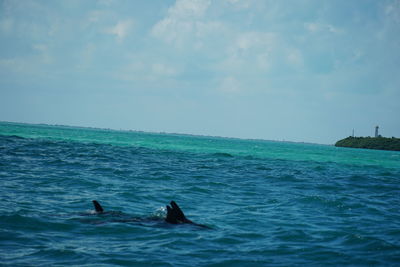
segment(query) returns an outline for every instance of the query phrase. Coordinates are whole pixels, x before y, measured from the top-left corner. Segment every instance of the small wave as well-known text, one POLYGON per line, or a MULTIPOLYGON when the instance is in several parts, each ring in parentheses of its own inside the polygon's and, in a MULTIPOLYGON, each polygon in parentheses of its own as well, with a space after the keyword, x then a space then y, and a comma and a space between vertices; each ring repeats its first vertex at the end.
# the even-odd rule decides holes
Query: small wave
POLYGON ((281 240, 287 242, 302 242, 313 239, 312 238, 311 235, 310 236, 307 232, 300 229, 292 229, 288 230, 282 230, 278 232, 277 231, 276 237, 281 240))
POLYGON ((188 193, 199 194, 209 194, 210 192, 211 191, 207 188, 205 188, 198 186, 191 186, 186 189, 188 193))
POLYGON ((50 221, 48 216, 42 215, 44 216, 35 215, 37 216, 29 216, 23 215, 16 213, 1 217, 2 227, 12 229, 24 229, 25 232, 34 232, 32 233, 40 232, 44 232, 54 230, 58 230, 56 231, 62 230, 69 231, 74 227, 67 223, 63 223, 56 221, 50 221))
POLYGON ((28 139, 20 136, 14 135, 0 135, 1 140, 2 139, 11 140, 17 139, 15 140, 21 140, 28 139))
MULTIPOLYGON (((75 250, 73 247, 69 248, 61 247, 59 248, 47 248, 39 250, 36 252, 29 255, 31 259, 32 258, 48 259, 47 263, 45 259, 42 263, 44 265, 53 265, 56 263, 60 265, 79 265, 83 264, 89 260, 92 257, 82 251, 75 250)), ((57 247, 57 243, 53 246, 57 247)), ((26 263, 28 266, 29 264, 27 261, 26 263)))
POLYGON ((237 245, 242 244, 246 242, 247 241, 242 238, 224 237, 220 237, 222 238, 215 239, 214 242, 218 243, 225 246, 227 245, 229 246, 233 245, 237 245))
POLYGON ((272 168, 260 165, 261 166, 257 166, 256 169, 258 170, 265 171, 269 171, 274 170, 272 168))
POLYGON ((217 157, 221 157, 230 158, 234 157, 234 156, 228 153, 220 152, 212 154, 217 157))

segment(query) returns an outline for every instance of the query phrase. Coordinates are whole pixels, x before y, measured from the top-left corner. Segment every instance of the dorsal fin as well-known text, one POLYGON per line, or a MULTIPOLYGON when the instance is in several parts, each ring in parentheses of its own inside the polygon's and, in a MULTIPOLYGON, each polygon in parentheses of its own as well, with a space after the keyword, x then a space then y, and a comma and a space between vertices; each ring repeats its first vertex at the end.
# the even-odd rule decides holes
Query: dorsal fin
POLYGON ((167 205, 166 207, 167 209, 167 216, 165 220, 170 223, 174 224, 183 223, 193 223, 192 221, 188 220, 180 208, 176 203, 175 201, 172 201, 170 202, 171 206, 167 205))
POLYGON ((95 208, 96 212, 101 213, 104 211, 102 207, 98 201, 94 200, 92 201, 95 208))
POLYGON ((166 206, 167 210, 167 215, 165 219, 166 222, 174 224, 177 224, 178 222, 176 218, 176 215, 173 209, 168 205, 166 206))
POLYGON ((176 219, 181 222, 185 222, 187 220, 184 214, 178 205, 177 205, 175 201, 171 201, 170 203, 175 212, 174 212, 176 215, 176 219))

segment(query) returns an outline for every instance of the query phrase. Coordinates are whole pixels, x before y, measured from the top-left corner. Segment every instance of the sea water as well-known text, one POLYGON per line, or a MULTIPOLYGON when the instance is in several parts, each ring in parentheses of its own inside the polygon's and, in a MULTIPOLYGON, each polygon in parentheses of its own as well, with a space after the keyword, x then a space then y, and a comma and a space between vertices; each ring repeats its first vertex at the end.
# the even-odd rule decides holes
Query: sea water
POLYGON ((0 265, 5 266, 264 266, 378 265, 393 266, 400 264, 400 152, 361 150, 322 145, 172 134, 164 134, 57 126, 20 124, 1 122, 0 127, 0 265), (164 222, 165 206, 175 199, 190 220, 207 226, 211 229, 189 225, 172 225, 164 222), (143 220, 117 220, 94 212, 91 202, 96 198, 105 209, 143 220), (156 217, 160 220, 145 220, 156 217))

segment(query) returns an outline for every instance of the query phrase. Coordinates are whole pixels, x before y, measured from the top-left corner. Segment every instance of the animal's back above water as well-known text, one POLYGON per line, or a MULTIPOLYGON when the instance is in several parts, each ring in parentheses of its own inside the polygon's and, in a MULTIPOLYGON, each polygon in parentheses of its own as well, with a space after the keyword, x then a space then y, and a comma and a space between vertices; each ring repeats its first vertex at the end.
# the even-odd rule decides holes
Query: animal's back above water
MULTIPOLYGON (((212 229, 208 226, 195 223, 188 219, 186 217, 182 210, 180 208, 175 201, 171 201, 170 203, 171 204, 166 206, 167 212, 167 214, 164 220, 168 223, 173 224, 190 224, 205 228, 212 229)), ((96 213, 102 215, 106 214, 111 215, 115 215, 115 212, 108 212, 104 210, 104 209, 97 200, 93 200, 92 202, 94 206, 96 213)), ((118 220, 114 220, 114 221, 121 222, 141 222, 145 220, 149 220, 150 218, 143 219, 137 218, 139 217, 134 217, 122 219, 120 218, 122 214, 118 212, 118 220)), ((152 220, 153 220, 157 219, 153 217, 152 220)))

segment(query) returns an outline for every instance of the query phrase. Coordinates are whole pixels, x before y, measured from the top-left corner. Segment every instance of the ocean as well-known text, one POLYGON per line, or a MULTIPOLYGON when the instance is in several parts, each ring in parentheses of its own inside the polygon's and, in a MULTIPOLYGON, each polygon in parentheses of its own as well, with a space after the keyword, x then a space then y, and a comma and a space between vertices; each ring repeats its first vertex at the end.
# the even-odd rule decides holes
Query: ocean
POLYGON ((342 148, 326 145, 156 133, 0 122, 0 266, 285 266, 400 266, 400 152, 342 148), (190 224, 175 225, 164 222, 166 206, 172 200, 176 201, 190 220, 209 227, 205 228, 190 224), (91 200, 98 200, 109 214, 95 214, 91 200))

